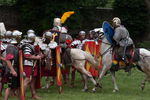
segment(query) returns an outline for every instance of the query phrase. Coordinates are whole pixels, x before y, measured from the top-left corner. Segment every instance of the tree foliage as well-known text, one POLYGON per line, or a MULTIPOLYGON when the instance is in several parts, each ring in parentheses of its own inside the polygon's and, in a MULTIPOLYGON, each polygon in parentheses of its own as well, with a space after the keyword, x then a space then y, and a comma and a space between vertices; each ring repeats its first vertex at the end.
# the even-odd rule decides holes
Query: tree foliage
POLYGON ((16 5, 20 13, 20 20, 22 24, 22 29, 24 29, 24 31, 31 28, 35 30, 39 33, 43 32, 44 30, 52 28, 53 23, 53 19, 56 17, 61 17, 64 12, 69 11, 74 11, 77 12, 66 21, 65 25, 69 27, 69 29, 73 30, 77 29, 81 27, 81 23, 80 23, 82 19, 85 19, 81 16, 80 9, 80 8, 85 7, 95 7, 105 5, 105 3, 108 1, 106 0, 18 0, 16 5))
POLYGON ((132 37, 132 38, 137 39, 138 39, 145 35, 148 24, 148 11, 145 3, 144 0, 115 0, 113 7, 114 7, 114 11, 115 15, 121 18, 122 22, 129 31, 132 37))
POLYGON ((16 2, 16 0, 0 0, 0 5, 7 5, 11 6, 15 4, 16 2))

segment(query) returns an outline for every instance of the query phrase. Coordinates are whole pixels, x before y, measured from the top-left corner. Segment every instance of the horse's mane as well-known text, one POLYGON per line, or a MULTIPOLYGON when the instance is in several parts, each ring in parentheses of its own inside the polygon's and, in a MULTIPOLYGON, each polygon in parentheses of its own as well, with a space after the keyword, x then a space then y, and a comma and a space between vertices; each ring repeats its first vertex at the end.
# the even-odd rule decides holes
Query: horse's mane
POLYGON ((144 55, 142 56, 149 56, 150 58, 150 51, 144 48, 140 48, 140 52, 144 55))

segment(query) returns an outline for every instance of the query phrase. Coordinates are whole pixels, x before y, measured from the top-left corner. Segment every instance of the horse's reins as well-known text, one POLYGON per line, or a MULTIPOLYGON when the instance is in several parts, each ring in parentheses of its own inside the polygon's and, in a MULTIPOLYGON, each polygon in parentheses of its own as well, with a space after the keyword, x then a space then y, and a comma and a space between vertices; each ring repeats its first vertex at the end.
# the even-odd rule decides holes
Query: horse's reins
MULTIPOLYGON (((101 57, 105 55, 112 47, 113 46, 110 46, 106 51, 99 55, 101 56, 101 57)), ((105 42, 101 40, 100 41, 100 42, 108 45, 111 45, 110 43, 105 42)), ((101 35, 102 36, 105 34, 101 35)))
POLYGON ((87 60, 85 59, 73 59, 76 60, 87 60))
POLYGON ((139 56, 140 54, 143 58, 147 57, 150 57, 150 56, 145 56, 139 53, 139 56))
POLYGON ((105 55, 112 47, 112 46, 108 48, 104 53, 100 54, 101 57, 105 55))
MULTIPOLYGON (((140 56, 142 56, 142 59, 145 60, 145 58, 150 57, 150 56, 145 56, 139 53, 140 56)), ((145 61, 144 60, 144 62, 145 62, 145 61)))

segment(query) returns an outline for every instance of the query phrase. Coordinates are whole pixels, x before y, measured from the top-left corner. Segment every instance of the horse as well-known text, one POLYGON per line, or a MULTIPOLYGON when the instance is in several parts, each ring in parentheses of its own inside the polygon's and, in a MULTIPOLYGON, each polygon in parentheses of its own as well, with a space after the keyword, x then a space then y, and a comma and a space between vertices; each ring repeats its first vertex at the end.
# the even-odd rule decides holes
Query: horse
POLYGON ((94 85, 94 89, 93 87, 92 91, 95 92, 97 87, 101 87, 100 86, 95 80, 91 74, 92 73, 88 72, 85 68, 85 64, 87 60, 89 63, 90 63, 96 68, 100 65, 99 60, 96 58, 95 58, 89 53, 80 49, 74 48, 70 48, 70 54, 72 62, 72 65, 80 72, 83 77, 84 81, 85 82, 83 91, 87 91, 88 90, 87 83, 88 78, 91 80, 94 85))
MULTIPOLYGON (((83 77, 85 83, 83 91, 86 91, 87 89, 87 78, 88 78, 92 81, 94 85, 93 92, 95 91, 98 86, 99 88, 99 85, 93 77, 90 72, 88 72, 85 68, 85 62, 87 61, 92 64, 92 65, 96 67, 99 66, 100 63, 99 63, 98 59, 94 58, 91 54, 82 50, 75 48, 67 48, 69 49, 68 51, 65 47, 64 49, 66 50, 62 50, 68 54, 65 55, 67 55, 66 57, 68 57, 68 55, 70 56, 69 59, 70 61, 70 58, 72 63, 70 64, 75 67, 81 74, 83 77)), ((52 55, 51 52, 52 54, 51 50, 57 47, 57 42, 56 44, 55 41, 51 42, 48 45, 49 50, 48 54, 49 53, 48 55, 52 55), (54 42, 55 44, 54 46, 54 42)), ((42 48, 46 48, 45 49, 48 47, 44 47, 42 40, 39 40, 41 39, 37 37, 35 40, 36 41, 35 44, 40 44, 38 45, 42 48)), ((65 41, 65 39, 68 39, 66 38, 60 38, 60 41, 61 43, 65 41)), ((66 34, 62 34, 61 37, 68 37, 70 36, 66 34)), ((65 59, 65 56, 64 56, 62 60, 64 60, 65 59)))
MULTIPOLYGON (((110 71, 112 78, 112 79, 114 86, 113 92, 115 92, 119 91, 119 89, 116 82, 115 71, 113 70, 111 70, 113 58, 112 54, 113 48, 111 44, 109 42, 104 35, 103 35, 101 39, 102 43, 101 44, 100 54, 102 55, 102 67, 103 65, 101 72, 100 71, 99 76, 97 82, 100 82, 105 74, 106 74, 106 72, 110 70, 110 71)), ((139 48, 139 59, 136 63, 135 61, 136 65, 136 67, 141 70, 141 71, 145 73, 146 76, 145 77, 141 84, 142 91, 144 89, 146 81, 149 81, 150 83, 150 51, 144 48, 139 48)), ((119 70, 121 69, 120 67, 119 70)), ((126 67, 125 65, 124 67, 126 67)))
MULTIPOLYGON (((85 68, 85 64, 87 60, 91 65, 92 63, 93 67, 97 68, 99 65, 100 64, 97 58, 95 58, 89 53, 80 49, 76 48, 69 48, 69 50, 64 50, 67 48, 62 48, 62 52, 67 52, 63 54, 66 54, 67 56, 62 57, 64 58, 63 60, 68 57, 68 55, 71 56, 67 59, 66 59, 66 63, 70 63, 70 61, 72 66, 73 66, 79 71, 83 78, 84 82, 84 89, 81 91, 87 91, 88 89, 87 84, 88 78, 91 80, 95 87, 91 90, 94 92, 95 92, 97 87, 100 87, 98 83, 97 83, 93 77, 90 72, 88 72, 85 68)), ((60 43, 65 44, 67 39, 72 40, 72 37, 68 34, 63 34, 65 33, 61 34, 60 35, 60 43)))

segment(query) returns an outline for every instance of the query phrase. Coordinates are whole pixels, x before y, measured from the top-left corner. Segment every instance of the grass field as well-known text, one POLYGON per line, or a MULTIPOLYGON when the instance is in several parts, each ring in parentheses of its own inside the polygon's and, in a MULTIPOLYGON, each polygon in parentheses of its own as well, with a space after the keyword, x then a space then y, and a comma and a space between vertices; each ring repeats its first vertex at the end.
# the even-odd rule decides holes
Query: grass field
MULTIPOLYGON (((103 87, 102 89, 98 89, 96 93, 92 93, 91 90, 93 86, 90 80, 89 83, 89 92, 83 92, 80 90, 84 87, 83 86, 80 75, 78 74, 77 73, 77 77, 75 81, 75 87, 73 88, 68 87, 63 85, 63 93, 61 94, 58 93, 58 90, 56 85, 47 89, 40 89, 39 88, 38 93, 42 98, 41 100, 150 100, 150 84, 147 83, 144 91, 143 92, 140 88, 140 84, 144 77, 144 74, 135 69, 133 69, 131 75, 129 75, 123 71, 119 71, 116 73, 118 86, 119 86, 120 90, 119 92, 115 93, 112 92, 113 86, 112 82, 111 77, 108 73, 108 75, 104 77, 103 82, 102 80, 103 87)), ((29 97, 32 97, 28 89, 27 94, 27 100, 33 100, 29 97)), ((17 99, 13 97, 8 100, 17 100, 17 99)))

